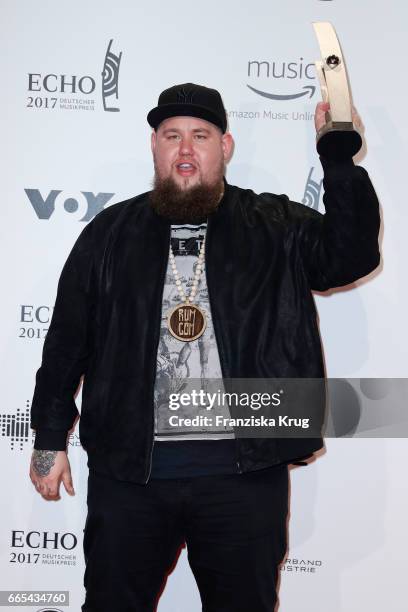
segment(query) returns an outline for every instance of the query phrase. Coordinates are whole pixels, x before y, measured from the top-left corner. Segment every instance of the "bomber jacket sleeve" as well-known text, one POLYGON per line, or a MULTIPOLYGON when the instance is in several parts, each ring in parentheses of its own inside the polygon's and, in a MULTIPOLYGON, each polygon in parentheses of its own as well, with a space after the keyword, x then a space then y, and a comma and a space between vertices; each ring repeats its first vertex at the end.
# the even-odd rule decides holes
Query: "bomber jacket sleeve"
POLYGON ((376 268, 380 260, 378 237, 380 224, 379 203, 368 174, 364 168, 355 165, 351 159, 343 162, 328 161, 321 158, 324 174, 323 179, 325 214, 322 215, 310 210, 302 219, 298 218, 296 224, 298 238, 307 276, 312 289, 321 291, 348 284, 366 275, 376 268))
POLYGON ((94 275, 92 238, 93 222, 90 222, 81 233, 68 257, 59 279, 55 305, 49 329, 44 343, 41 366, 36 375, 36 382, 31 410, 31 427, 36 429, 35 449, 65 450, 67 434, 72 427, 78 414, 74 396, 82 375, 86 372, 88 360, 92 350, 91 321, 94 295, 93 290, 94 275))

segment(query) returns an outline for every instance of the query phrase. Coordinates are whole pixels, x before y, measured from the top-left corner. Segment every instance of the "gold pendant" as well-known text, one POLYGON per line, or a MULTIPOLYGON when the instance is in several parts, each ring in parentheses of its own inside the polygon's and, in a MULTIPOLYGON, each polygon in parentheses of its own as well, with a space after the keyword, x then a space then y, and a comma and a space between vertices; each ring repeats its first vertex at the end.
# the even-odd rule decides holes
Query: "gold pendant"
POLYGON ((198 338, 202 335, 206 327, 206 317, 204 312, 194 304, 185 303, 175 307, 169 313, 167 319, 168 327, 171 334, 177 339, 181 341, 189 342, 198 338))

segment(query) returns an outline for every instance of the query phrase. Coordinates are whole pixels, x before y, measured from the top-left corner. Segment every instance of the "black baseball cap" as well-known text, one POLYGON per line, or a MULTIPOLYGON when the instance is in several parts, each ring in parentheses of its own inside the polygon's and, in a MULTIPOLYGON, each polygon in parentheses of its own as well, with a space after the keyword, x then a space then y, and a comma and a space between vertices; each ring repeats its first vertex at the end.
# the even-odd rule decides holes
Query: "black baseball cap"
POLYGON ((208 121, 214 124, 221 129, 222 133, 225 133, 227 128, 227 118, 226 113, 220 93, 216 90, 204 86, 191 83, 180 84, 173 86, 165 90, 160 94, 157 107, 153 108, 147 115, 147 120, 151 127, 156 129, 162 121, 168 118, 176 116, 188 116, 200 118, 208 121))

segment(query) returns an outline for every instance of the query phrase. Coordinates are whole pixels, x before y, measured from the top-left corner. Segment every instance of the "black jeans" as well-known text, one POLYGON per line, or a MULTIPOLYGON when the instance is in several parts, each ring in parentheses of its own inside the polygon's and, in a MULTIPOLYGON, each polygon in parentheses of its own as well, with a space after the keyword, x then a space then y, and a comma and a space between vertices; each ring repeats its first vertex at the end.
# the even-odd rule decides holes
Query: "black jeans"
POLYGON ((276 604, 276 585, 278 569, 286 550, 286 522, 288 507, 288 470, 284 465, 250 473, 175 479, 151 480, 146 486, 114 480, 90 472, 88 483, 88 514, 85 527, 84 539, 86 600, 82 608, 82 612, 151 612, 155 610, 166 576, 174 563, 181 546, 186 542, 189 562, 200 592, 203 612, 273 612, 276 604))

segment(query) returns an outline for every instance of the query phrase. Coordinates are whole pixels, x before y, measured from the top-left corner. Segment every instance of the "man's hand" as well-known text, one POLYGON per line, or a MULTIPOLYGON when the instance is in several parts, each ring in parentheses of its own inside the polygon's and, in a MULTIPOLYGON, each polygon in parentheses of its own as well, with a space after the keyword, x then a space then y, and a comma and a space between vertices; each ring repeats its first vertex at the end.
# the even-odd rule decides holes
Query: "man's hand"
POLYGON ((59 488, 62 481, 68 494, 75 495, 72 480, 69 461, 65 451, 39 450, 34 450, 32 454, 30 469, 30 478, 37 491, 41 494, 44 499, 51 500, 56 500, 60 499, 59 488))
MULTIPOLYGON (((317 133, 326 123, 326 112, 330 110, 330 102, 319 102, 316 107, 315 114, 315 127, 317 133)), ((352 119, 355 127, 357 131, 362 131, 363 128, 361 119, 356 110, 354 106, 352 108, 352 119)))

